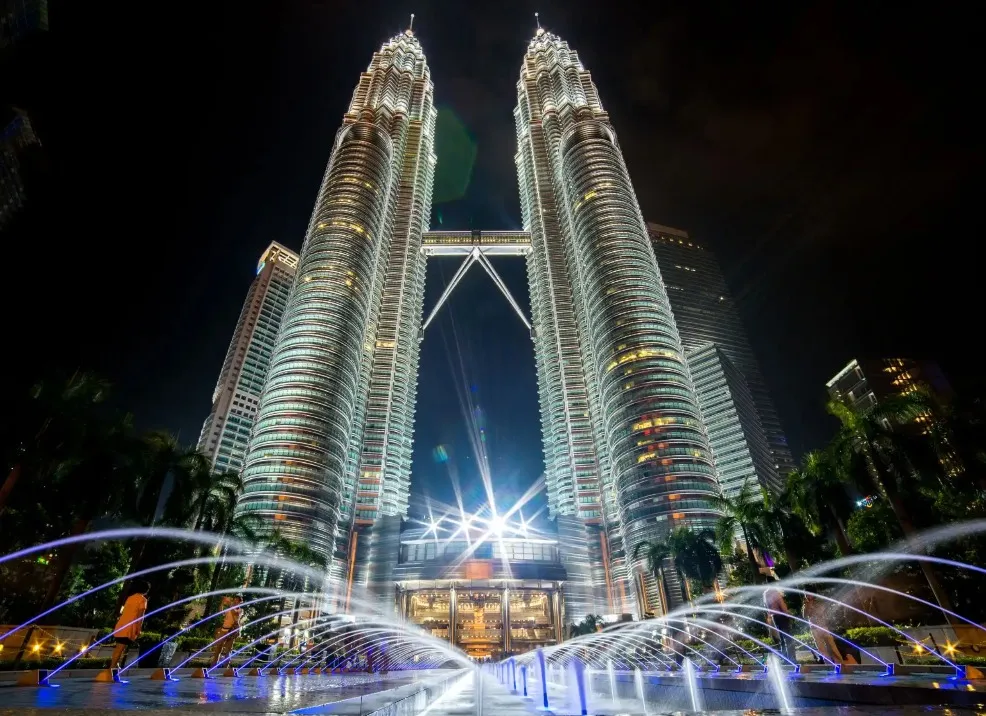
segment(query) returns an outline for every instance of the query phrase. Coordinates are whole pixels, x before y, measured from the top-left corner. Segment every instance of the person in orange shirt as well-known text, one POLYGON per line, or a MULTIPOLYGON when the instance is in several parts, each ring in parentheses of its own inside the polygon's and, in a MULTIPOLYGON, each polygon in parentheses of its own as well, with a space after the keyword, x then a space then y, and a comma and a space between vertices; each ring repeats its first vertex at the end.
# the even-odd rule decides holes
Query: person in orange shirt
POLYGON ((212 667, 216 666, 226 652, 231 651, 238 633, 242 610, 242 597, 237 596, 224 598, 220 609, 225 611, 222 626, 216 631, 216 637, 221 639, 216 644, 213 652, 212 667))
POLYGON ((144 615, 147 609, 147 596, 151 586, 146 582, 141 581, 134 584, 133 591, 122 607, 121 614, 112 633, 115 638, 115 646, 109 666, 110 670, 118 667, 130 646, 134 644, 141 633, 144 615))

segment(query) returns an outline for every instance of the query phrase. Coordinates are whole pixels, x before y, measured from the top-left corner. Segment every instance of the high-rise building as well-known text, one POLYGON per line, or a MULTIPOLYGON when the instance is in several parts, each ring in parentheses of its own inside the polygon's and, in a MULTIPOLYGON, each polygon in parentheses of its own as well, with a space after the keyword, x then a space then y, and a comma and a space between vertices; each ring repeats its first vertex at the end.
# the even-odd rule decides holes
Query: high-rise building
POLYGON ((420 245, 429 215, 435 161, 433 87, 422 47, 410 29, 384 43, 362 75, 336 137, 301 252, 295 287, 287 306, 257 415, 244 469, 245 490, 238 509, 262 516, 286 538, 305 542, 330 559, 330 576, 353 581, 355 565, 373 566, 374 557, 358 558, 360 526, 370 526, 379 518, 406 514, 424 271, 420 245))
POLYGON ((734 499, 747 484, 751 496, 760 497, 760 487, 774 488, 774 485, 763 484, 764 476, 775 474, 771 455, 752 394, 743 375, 716 344, 708 344, 687 354, 687 360, 695 384, 703 419, 712 449, 722 492, 726 496, 734 499))
POLYGON ((952 398, 952 388, 937 363, 930 361, 901 358, 880 359, 853 359, 825 385, 832 399, 847 400, 855 409, 864 410, 873 407, 882 400, 892 395, 905 395, 922 388, 936 399, 946 403, 952 398))
MULTIPOLYGON (((529 44, 521 69, 515 115, 523 232, 426 232, 435 162, 433 88, 422 47, 410 29, 384 43, 361 78, 332 149, 257 412, 244 469, 245 490, 237 509, 261 516, 288 538, 303 541, 330 559, 330 574, 349 596, 355 586, 386 586, 392 595, 402 517, 407 510, 419 343, 430 319, 421 324, 426 257, 455 254, 465 259, 438 306, 474 262, 487 271, 532 333, 534 339, 550 510, 558 521, 559 553, 568 577, 564 586, 565 620, 577 621, 588 613, 646 612, 666 608, 655 580, 632 555, 638 544, 663 537, 675 526, 711 526, 717 517, 714 501, 719 489, 697 399, 667 296, 615 134, 588 72, 565 41, 540 29, 529 44), (527 257, 533 318, 529 322, 488 260, 490 255, 527 257)), ((477 567, 471 574, 495 574, 477 567)), ((486 586, 477 575, 473 587, 486 586)))
MULTIPOLYGON (((938 364, 934 361, 903 358, 885 358, 881 359, 853 359, 825 385, 831 398, 845 402, 860 411, 866 411, 890 397, 907 395, 919 390, 924 391, 933 403, 946 407, 954 397, 952 387, 938 364)), ((929 428, 930 412, 922 412, 914 417, 913 422, 897 427, 913 435, 925 434, 929 428)), ((939 456, 939 462, 946 474, 955 475, 963 469, 957 454, 950 451, 939 456)))
POLYGON ((197 448, 209 458, 215 472, 242 470, 247 446, 280 324, 294 280, 299 256, 273 241, 262 255, 239 316, 212 398, 212 409, 204 423, 197 448))
POLYGON ((758 466, 758 480, 761 485, 777 493, 782 489, 787 474, 795 467, 792 455, 764 379, 748 340, 741 320, 716 258, 712 252, 691 239, 685 231, 648 222, 651 243, 668 290, 670 303, 685 351, 689 353, 714 343, 743 377, 751 394, 772 458, 771 464, 758 466))
POLYGON ((566 41, 539 28, 529 45, 521 70, 515 114, 518 146, 517 158, 523 223, 531 234, 533 251, 528 258, 549 505, 554 515, 578 517, 589 524, 597 520, 607 536, 600 561, 606 571, 607 600, 618 612, 633 608, 639 613, 661 609, 659 587, 631 557, 637 545, 661 537, 677 525, 708 526, 718 517, 712 502, 718 491, 711 455, 669 301, 616 135, 589 73, 566 41), (621 589, 638 581, 640 589, 621 589))

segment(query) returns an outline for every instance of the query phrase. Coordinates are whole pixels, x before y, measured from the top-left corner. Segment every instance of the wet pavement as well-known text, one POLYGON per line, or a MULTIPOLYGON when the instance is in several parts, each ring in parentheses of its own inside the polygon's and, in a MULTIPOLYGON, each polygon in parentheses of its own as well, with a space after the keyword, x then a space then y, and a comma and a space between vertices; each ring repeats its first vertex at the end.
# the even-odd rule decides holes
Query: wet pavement
POLYGON ((394 672, 387 674, 349 674, 218 677, 210 679, 181 678, 175 682, 153 681, 145 676, 134 676, 127 684, 97 683, 81 678, 62 680, 57 688, 17 687, 10 682, 0 687, 0 716, 19 716, 64 714, 70 716, 85 714, 99 716, 113 712, 135 710, 151 716, 157 713, 173 716, 204 713, 283 714, 315 708, 321 713, 366 714, 431 685, 438 684, 459 674, 454 670, 432 670, 425 672, 394 672))
MULTIPOLYGON (((538 685, 530 683, 530 697, 511 692, 490 673, 459 670, 434 670, 419 672, 395 672, 387 674, 355 674, 218 677, 206 680, 185 677, 176 682, 151 681, 145 674, 133 677, 129 684, 98 684, 83 678, 66 679, 58 688, 14 687, 10 681, 0 687, 0 716, 105 716, 118 711, 140 711, 143 716, 188 716, 211 713, 282 716, 288 714, 348 716, 439 716, 535 716, 543 713, 538 685)), ((803 716, 962 716, 986 713, 985 707, 893 704, 867 706, 830 703, 823 707, 799 702, 796 696, 788 713, 803 716)), ((588 712, 600 716, 657 716, 694 713, 671 702, 666 692, 654 693, 649 690, 647 708, 621 684, 621 697, 615 702, 610 698, 609 685, 592 678, 588 684, 588 712)), ((556 716, 579 716, 581 710, 572 690, 557 682, 549 684, 549 714, 556 716)), ((781 712, 748 700, 745 708, 724 708, 705 701, 705 709, 720 716, 754 716, 781 712)), ((884 677, 883 687, 910 686, 921 680, 910 677, 884 677)), ((742 676, 741 682, 758 682, 756 692, 766 696, 769 686, 761 674, 742 676)), ((873 681, 872 675, 841 676, 841 688, 873 681)), ((832 683, 828 676, 813 673, 810 680, 818 684, 832 683)), ((710 696, 714 682, 725 680, 713 677, 706 683, 705 696, 710 696)), ((953 682, 950 688, 969 688, 953 682)))

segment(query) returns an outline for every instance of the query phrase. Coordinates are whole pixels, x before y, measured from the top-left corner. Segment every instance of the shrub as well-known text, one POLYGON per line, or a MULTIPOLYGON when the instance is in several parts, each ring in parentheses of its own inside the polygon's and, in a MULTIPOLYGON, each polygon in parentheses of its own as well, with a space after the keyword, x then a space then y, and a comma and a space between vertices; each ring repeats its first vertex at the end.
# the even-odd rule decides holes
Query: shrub
POLYGON ((162 634, 155 632, 147 631, 149 632, 142 632, 137 640, 137 646, 143 650, 155 646, 162 641, 162 634))
POLYGON ((184 636, 179 639, 179 650, 193 653, 208 646, 215 639, 210 637, 188 636, 184 636))
POLYGON ((894 646, 903 642, 903 638, 899 634, 889 627, 854 627, 846 630, 843 636, 851 642, 859 646, 868 647, 894 646))

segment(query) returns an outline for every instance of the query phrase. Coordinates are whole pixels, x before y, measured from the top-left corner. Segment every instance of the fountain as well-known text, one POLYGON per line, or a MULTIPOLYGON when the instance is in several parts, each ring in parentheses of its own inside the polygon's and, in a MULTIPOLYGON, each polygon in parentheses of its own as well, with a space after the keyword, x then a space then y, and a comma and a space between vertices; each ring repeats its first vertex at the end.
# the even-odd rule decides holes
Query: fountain
POLYGON ((542 696, 543 700, 542 708, 548 710, 549 706, 548 691, 548 683, 547 668, 543 649, 539 647, 536 651, 536 657, 541 677, 542 696))
POLYGON ((701 693, 697 681, 697 673, 695 665, 690 658, 686 657, 683 660, 683 667, 684 677, 686 681, 691 705, 691 710, 695 712, 700 712, 704 710, 701 693))
POLYGON ((768 674, 777 702, 779 709, 782 714, 790 714, 792 709, 791 697, 788 685, 787 677, 779 660, 775 654, 768 657, 768 674))
MULTIPOLYGON (((799 572, 769 586, 792 599, 811 598, 828 609, 854 618, 857 623, 881 626, 926 661, 919 665, 908 663, 906 655, 855 643, 818 616, 783 613, 782 630, 773 623, 783 612, 764 604, 765 585, 726 588, 664 615, 643 621, 617 623, 599 631, 511 657, 484 670, 497 675, 502 690, 523 698, 529 695, 528 672, 534 668, 540 677, 540 708, 549 709, 549 688, 569 696, 573 713, 588 714, 590 700, 610 698, 612 709, 649 715, 680 709, 775 708, 787 714, 795 704, 815 705, 840 693, 846 702, 881 703, 886 689, 907 686, 921 703, 967 704, 982 690, 981 672, 965 662, 949 634, 984 635, 986 630, 972 618, 874 580, 906 561, 929 563, 983 579, 986 569, 926 554, 924 550, 941 539, 986 532, 986 521, 932 531, 896 551, 846 557, 799 572), (931 649, 923 644, 923 636, 893 623, 856 598, 861 589, 911 604, 948 621, 946 647, 931 649), (864 663, 843 664, 842 654, 852 653, 864 663), (851 693, 844 674, 855 674, 851 693), (629 685, 620 699, 621 681, 629 685), (778 647, 779 636, 790 648, 778 647)), ((222 545, 222 563, 294 576, 283 584, 318 585, 316 590, 279 587, 277 580, 209 590, 155 607, 140 618, 141 623, 198 607, 199 612, 118 666, 111 676, 125 689, 123 677, 136 678, 147 658, 208 635, 184 651, 173 668, 164 661, 151 678, 165 682, 190 676, 213 680, 207 688, 221 688, 222 679, 271 674, 293 679, 340 673, 437 669, 443 665, 472 666, 463 653, 414 625, 397 621, 379 601, 354 593, 344 606, 337 596, 345 591, 319 570, 268 554, 249 554, 249 546, 224 537, 185 530, 130 528, 77 535, 0 557, 0 564, 35 558, 73 544, 109 540, 182 540, 198 546, 197 555, 222 545), (212 636, 232 608, 250 611, 233 629, 237 641, 225 652, 226 632, 212 636), (243 603, 201 612, 201 605, 237 595, 243 603)), ((212 568, 219 556, 195 556, 146 567, 70 596, 20 624, 5 628, 0 640, 41 633, 38 624, 55 622, 61 609, 142 576, 212 568)), ((114 640, 110 633, 71 649, 51 668, 27 673, 21 683, 47 687, 114 640)), ((20 638, 22 654, 37 639, 20 638)))
POLYGON ((648 707, 645 691, 644 678, 640 667, 634 667, 634 681, 638 698, 640 700, 643 716, 649 716, 648 707))
POLYGON ((617 683, 613 662, 610 658, 607 663, 607 668, 610 692, 610 697, 614 704, 614 705, 618 705, 617 683))
POLYGON ((588 712, 587 703, 587 692, 585 680, 585 674, 586 668, 582 661, 578 659, 573 659, 571 663, 571 668, 573 675, 579 707, 579 713, 583 716, 587 716, 588 712))

